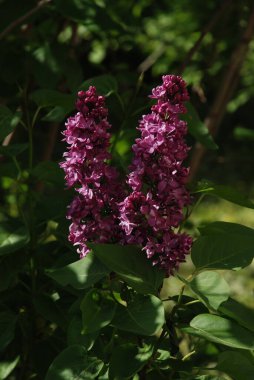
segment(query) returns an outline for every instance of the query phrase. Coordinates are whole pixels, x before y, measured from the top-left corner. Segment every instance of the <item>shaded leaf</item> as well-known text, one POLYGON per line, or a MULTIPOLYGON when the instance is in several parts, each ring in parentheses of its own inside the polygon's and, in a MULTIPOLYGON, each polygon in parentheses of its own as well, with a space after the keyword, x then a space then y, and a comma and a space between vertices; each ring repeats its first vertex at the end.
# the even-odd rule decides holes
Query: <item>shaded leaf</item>
POLYGON ((235 223, 225 222, 219 221, 215 221, 217 222, 210 223, 204 226, 199 226, 199 232, 200 230, 202 236, 206 236, 210 235, 213 236, 217 234, 236 234, 243 238, 245 238, 252 237, 254 233, 254 229, 235 223))
POLYGON ((80 317, 76 316, 74 316, 69 325, 67 331, 67 339, 68 345, 73 345, 77 344, 81 345, 87 349, 88 351, 92 348, 95 341, 99 333, 99 331, 95 331, 94 333, 90 334, 86 334, 82 333, 82 321, 80 317))
POLYGON ((219 312, 236 321, 241 325, 246 328, 250 330, 254 333, 254 314, 253 310, 243 305, 231 298, 229 298, 229 299, 221 304, 219 308, 219 312))
POLYGON ((32 171, 32 175, 34 176, 40 181, 51 184, 64 186, 64 174, 57 163, 52 161, 43 161, 36 165, 32 171))
POLYGON ((69 285, 77 289, 84 289, 89 287, 94 284, 107 275, 110 271, 92 254, 94 253, 90 253, 82 259, 68 265, 64 267, 47 271, 47 275, 56 281, 63 286, 69 285))
POLYGON ((235 380, 253 380, 254 370, 254 366, 241 352, 231 351, 225 351, 225 352, 220 353, 218 363, 216 367, 217 370, 224 372, 231 376, 235 380))
POLYGON ((38 296, 37 294, 33 300, 33 303, 38 313, 40 314, 47 320, 55 323, 63 329, 65 330, 67 323, 66 317, 65 316, 62 310, 60 309, 55 301, 53 301, 51 297, 45 294, 39 294, 38 296))
POLYGON ((164 272, 155 267, 153 267, 151 261, 149 261, 141 250, 141 249, 135 246, 122 246, 114 244, 89 244, 95 254, 110 270, 115 272, 132 287, 139 292, 142 293, 158 294, 158 290, 162 283, 164 275, 164 272))
POLYGON ((0 154, 11 157, 16 156, 22 153, 28 148, 29 144, 23 143, 25 144, 21 143, 23 144, 13 144, 6 146, 0 146, 0 154))
POLYGON ((30 96, 31 100, 32 100, 36 103, 38 107, 51 107, 60 106, 65 109, 66 112, 69 112, 74 109, 75 101, 75 95, 67 94, 62 93, 54 90, 44 89, 40 89, 33 92, 30 96))
POLYGON ((146 296, 137 295, 126 307, 118 305, 117 309, 116 314, 112 322, 113 325, 121 330, 132 332, 132 333, 142 335, 154 335, 163 325, 165 321, 164 310, 163 304, 160 299, 154 296, 150 295, 146 296))
POLYGON ((81 303, 80 307, 82 314, 82 319, 83 333, 85 334, 94 332, 108 325, 112 320, 114 316, 116 308, 116 302, 109 298, 105 296, 96 289, 91 289, 86 295, 81 303))
POLYGON ((45 380, 88 380, 95 379, 98 375, 102 368, 104 364, 101 360, 95 357, 90 357, 87 353, 85 348, 79 345, 74 345, 67 348, 58 355, 49 368, 45 380))
MULTIPOLYGON (((65 118, 67 113, 69 113, 67 108, 67 112, 66 109, 61 106, 56 106, 48 112, 43 118, 42 120, 44 121, 51 122, 60 122, 65 118)), ((72 108, 70 107, 69 111, 73 111, 71 110, 75 107, 72 107, 72 108)))
POLYGON ((249 208, 254 209, 254 203, 244 195, 240 192, 233 188, 229 186, 213 184, 212 182, 208 181, 202 181, 198 183, 197 187, 194 192, 195 193, 199 193, 213 195, 238 205, 249 208))
POLYGON ((117 90, 117 84, 116 80, 113 76, 109 75, 100 75, 102 76, 97 76, 89 79, 82 83, 80 87, 80 89, 84 90, 86 91, 89 87, 90 86, 95 86, 98 94, 105 95, 103 96, 108 96, 113 93, 118 91, 117 90))
POLYGON ((205 124, 201 121, 198 114, 193 106, 190 102, 186 102, 185 105, 187 109, 187 113, 182 115, 181 118, 187 122, 188 124, 188 130, 191 135, 199 142, 207 148, 210 149, 214 150, 218 149, 218 147, 205 124))
POLYGON ((115 347, 113 351, 110 359, 109 368, 109 380, 119 379, 123 379, 128 378, 134 375, 145 365, 152 355, 153 351, 153 346, 146 346, 141 348, 134 344, 130 343, 126 343, 115 347), (125 364, 128 363, 128 365, 125 364))
POLYGON ((15 331, 15 327, 17 319, 17 318, 13 313, 7 312, 0 312, 0 352, 4 350, 7 345, 13 340, 15 331))

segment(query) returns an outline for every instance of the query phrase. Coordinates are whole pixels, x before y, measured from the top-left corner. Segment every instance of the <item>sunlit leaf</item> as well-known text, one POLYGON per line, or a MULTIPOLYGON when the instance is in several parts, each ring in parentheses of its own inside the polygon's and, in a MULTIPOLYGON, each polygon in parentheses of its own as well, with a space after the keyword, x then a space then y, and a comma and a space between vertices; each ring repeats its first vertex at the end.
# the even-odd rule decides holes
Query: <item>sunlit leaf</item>
POLYGON ((20 358, 18 355, 14 360, 4 361, 0 361, 0 379, 3 380, 7 378, 11 373, 17 365, 20 359, 20 358))
POLYGON ((109 270, 90 252, 87 256, 82 259, 68 265, 64 267, 56 269, 51 269, 47 271, 47 275, 56 281, 63 286, 69 285, 77 289, 84 289, 89 287, 97 282, 108 274, 109 270))
POLYGON ((254 256, 253 246, 254 244, 254 230, 244 226, 232 223, 220 222, 216 222, 208 225, 201 229, 202 236, 197 239, 193 244, 191 256, 195 266, 200 269, 206 268, 213 269, 239 269, 250 265, 254 256))
POLYGON ((227 300, 230 293, 230 289, 227 283, 224 279, 219 273, 211 271, 205 271, 195 276, 193 280, 189 282, 186 282, 190 288, 205 305, 214 309, 217 310, 221 303, 227 300))
POLYGON ((254 334, 230 320, 221 317, 216 315, 206 314, 200 314, 193 319, 190 323, 190 327, 182 328, 183 331, 192 335, 198 336, 200 337, 219 344, 235 348, 247 350, 254 350, 254 334))
POLYGON ((13 114, 8 107, 4 106, 5 105, 0 105, 0 141, 2 141, 7 135, 11 133, 19 122, 20 120, 20 115, 19 113, 13 114))
POLYGON ((0 256, 12 253, 25 246, 29 242, 30 238, 29 233, 26 227, 20 223, 16 221, 8 221, 4 222, 0 222, 0 256))

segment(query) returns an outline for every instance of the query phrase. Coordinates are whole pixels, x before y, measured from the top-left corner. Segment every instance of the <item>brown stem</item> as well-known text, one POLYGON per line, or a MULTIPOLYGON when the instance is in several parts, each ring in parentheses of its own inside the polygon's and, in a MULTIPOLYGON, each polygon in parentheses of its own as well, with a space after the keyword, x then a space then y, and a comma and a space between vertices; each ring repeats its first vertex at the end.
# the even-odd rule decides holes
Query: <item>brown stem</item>
POLYGON ((52 124, 48 135, 48 139, 47 144, 44 151, 42 160, 44 161, 48 161, 51 160, 52 155, 57 137, 58 133, 59 125, 58 123, 53 123, 55 124, 52 124))
MULTIPOLYGON (((205 124, 212 136, 215 136, 219 128, 221 122, 225 114, 227 104, 233 93, 237 85, 239 78, 239 74, 246 55, 248 50, 248 47, 254 32, 254 6, 250 15, 247 27, 239 43, 234 50, 231 56, 227 70, 218 90, 217 95, 212 106, 209 114, 205 120, 205 124)), ((199 143, 197 143, 194 148, 190 165, 190 174, 188 180, 191 181, 195 178, 206 150, 204 146, 199 143)))
POLYGON ((182 65, 179 70, 179 74, 181 74, 190 62, 193 56, 199 48, 204 38, 212 29, 218 21, 230 4, 231 4, 232 0, 225 0, 220 6, 215 13, 208 23, 206 25, 202 31, 198 39, 193 46, 189 51, 182 65))
POLYGON ((15 28, 19 25, 21 24, 34 14, 37 12, 44 6, 51 2, 53 0, 40 0, 37 5, 19 18, 15 20, 6 27, 0 34, 0 40, 4 38, 7 35, 15 28))
POLYGON ((137 69, 139 73, 143 73, 147 71, 157 60, 161 55, 165 52, 166 48, 164 45, 159 45, 143 62, 139 65, 137 69))

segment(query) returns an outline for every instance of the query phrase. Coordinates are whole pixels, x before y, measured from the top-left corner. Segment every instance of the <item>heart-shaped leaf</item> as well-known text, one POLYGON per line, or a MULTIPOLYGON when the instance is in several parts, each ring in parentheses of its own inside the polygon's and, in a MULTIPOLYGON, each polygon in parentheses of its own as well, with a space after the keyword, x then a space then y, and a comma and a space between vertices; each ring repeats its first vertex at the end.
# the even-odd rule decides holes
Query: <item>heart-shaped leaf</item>
POLYGON ((117 308, 116 314, 112 322, 113 325, 121 330, 132 332, 132 333, 142 335, 154 335, 163 325, 165 321, 164 308, 162 303, 159 298, 151 295, 143 296, 137 295, 132 301, 128 303, 127 307, 121 306, 119 305, 117 308))

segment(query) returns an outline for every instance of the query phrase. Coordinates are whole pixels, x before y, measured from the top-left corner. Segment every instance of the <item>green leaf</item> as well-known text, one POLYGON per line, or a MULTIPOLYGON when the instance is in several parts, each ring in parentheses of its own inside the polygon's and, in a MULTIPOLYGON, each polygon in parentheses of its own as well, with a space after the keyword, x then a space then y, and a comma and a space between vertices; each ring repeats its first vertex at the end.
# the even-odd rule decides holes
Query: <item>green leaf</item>
MULTIPOLYGON (((52 122, 61 122, 65 117, 68 112, 69 114, 68 110, 66 113, 66 109, 61 106, 56 106, 48 112, 45 117, 42 118, 43 121, 52 122)), ((74 107, 73 107, 69 110, 71 111, 74 107)))
POLYGON ((145 365, 152 355, 153 351, 153 346, 146 346, 141 348, 134 344, 130 343, 126 343, 115 347, 112 353, 109 365, 109 380, 122 379, 129 378, 137 373, 145 365))
POLYGON ((231 351, 225 351, 225 352, 220 353, 218 363, 216 367, 217 370, 224 372, 231 376, 235 380, 253 380, 254 370, 254 366, 241 352, 231 351))
POLYGON ((146 294, 148 293, 157 295, 159 289, 163 282, 164 272, 155 267, 153 267, 151 261, 149 261, 141 250, 141 249, 135 246, 122 246, 114 244, 89 244, 95 254, 110 270, 115 272, 129 285, 139 292, 146 294))
POLYGON ((46 183, 62 186, 63 188, 64 184, 64 174, 57 163, 52 161, 43 161, 36 165, 32 171, 32 175, 36 177, 39 181, 46 183))
POLYGON ((217 222, 210 223, 204 226, 199 226, 199 232, 200 230, 202 236, 213 236, 219 234, 225 234, 234 235, 234 234, 238 235, 242 238, 247 238, 253 237, 254 231, 253 229, 236 223, 225 222, 219 221, 215 221, 217 222))
POLYGON ((233 132, 234 137, 238 140, 243 141, 250 141, 250 140, 254 141, 254 131, 252 129, 241 127, 236 127, 233 132))
POLYGON ((81 345, 87 349, 88 351, 92 348, 97 337, 99 333, 98 329, 95 333, 89 334, 82 334, 82 321, 80 317, 75 315, 71 321, 68 327, 67 332, 67 339, 68 345, 73 345, 77 344, 81 345))
POLYGON ((14 255, 10 255, 2 256, 0 262, 0 292, 12 287, 15 284, 16 280, 17 274, 22 271, 24 265, 26 265, 27 259, 25 256, 26 255, 25 251, 21 256, 19 251, 14 255))
POLYGON ((75 101, 75 95, 67 94, 62 93, 54 90, 44 89, 40 89, 33 92, 30 96, 31 100, 35 102, 38 107, 52 107, 59 106, 63 107, 68 113, 74 109, 75 101))
POLYGON ((79 345, 74 345, 67 348, 58 355, 50 366, 46 376, 45 380, 90 380, 96 378, 100 372, 104 364, 101 360, 95 357, 91 357, 87 355, 86 349, 79 345))
POLYGON ((14 157, 22 153, 28 148, 29 144, 25 143, 23 145, 23 143, 21 144, 13 144, 6 146, 0 146, 0 154, 7 156, 14 157))
POLYGON ((66 329, 67 322, 66 317, 63 312, 58 306, 56 302, 49 296, 46 294, 37 294, 33 300, 33 303, 38 313, 40 314, 47 320, 55 323, 64 330, 66 329))
POLYGON ((221 222, 216 222, 206 226, 205 228, 201 229, 202 236, 200 237, 194 242, 191 255, 194 265, 199 269, 207 268, 212 269, 234 269, 236 270, 247 266, 251 264, 254 254, 253 248, 254 242, 254 230, 238 224, 221 222))
MULTIPOLYGON (((90 16, 91 12, 96 4, 97 3, 90 2, 89 4, 89 8, 87 7, 88 3, 85 1, 81 0, 77 0, 69 2, 67 2, 64 0, 55 0, 54 5, 58 11, 66 17, 66 18, 71 19, 77 22, 78 21, 82 23, 84 23, 87 19, 88 15, 90 16)), ((91 22, 89 16, 88 20, 91 22)))
POLYGON ((192 380, 228 380, 225 378, 220 376, 208 375, 201 375, 199 376, 193 377, 192 380))
POLYGON ((9 109, 9 108, 3 105, 0 105, 0 141, 4 140, 5 137, 11 133, 19 122, 20 120, 20 114, 18 113, 13 114, 9 109))
POLYGON ((109 298, 108 298, 96 289, 91 289, 86 295, 81 303, 81 306, 83 331, 84 334, 91 333, 101 329, 109 324, 112 320, 114 316, 116 308, 116 302, 109 298))
POLYGON ((102 76, 97 76, 89 79, 82 83, 80 87, 81 90, 85 90, 86 91, 89 87, 90 86, 95 86, 98 94, 106 96, 108 96, 115 92, 117 92, 117 87, 118 89, 117 83, 114 77, 110 75, 100 75, 102 76))
POLYGON ((143 296, 141 295, 136 295, 132 301, 128 303, 126 307, 118 305, 117 309, 116 314, 112 322, 113 325, 121 330, 127 331, 131 332, 135 334, 144 335, 150 336, 155 334, 163 325, 165 321, 164 310, 163 304, 160 299, 152 295, 143 296))
POLYGON ((68 265, 64 267, 52 270, 47 270, 47 275, 59 283, 60 285, 65 286, 69 285, 77 289, 85 289, 89 287, 94 284, 107 275, 110 271, 92 254, 94 253, 90 253, 82 259, 68 265))
POLYGON ((182 115, 181 118, 187 122, 188 124, 188 130, 191 135, 199 142, 207 148, 210 149, 214 150, 218 149, 218 147, 214 140, 205 124, 201 121, 198 114, 192 104, 186 101, 185 105, 187 109, 187 113, 182 115))
POLYGON ((251 309, 243 305, 231 298, 230 297, 227 301, 222 303, 219 308, 219 312, 236 321, 242 326, 250 330, 254 333, 254 311, 251 309))
POLYGON ((2 312, 0 312, 0 352, 4 350, 7 345, 12 341, 14 337, 15 329, 17 318, 14 314, 6 311, 2 312))
POLYGON ((20 358, 18 355, 14 360, 8 361, 1 361, 0 364, 0 379, 3 380, 7 378, 11 373, 18 363, 20 358))
POLYGON ((206 314, 200 314, 193 319, 190 323, 190 328, 181 328, 185 332, 203 338, 216 343, 235 348, 249 350, 254 350, 254 334, 230 320, 221 317, 216 315, 206 314))
POLYGON ((206 271, 201 273, 194 277, 194 279, 190 282, 186 282, 190 288, 197 296, 208 308, 211 307, 216 310, 217 310, 220 304, 228 299, 230 293, 230 289, 227 283, 224 279, 219 273, 211 271, 206 271))
POLYGON ((204 181, 199 182, 196 189, 195 189, 194 193, 199 193, 213 195, 238 205, 249 208, 254 209, 254 203, 243 194, 235 189, 230 187, 231 186, 219 185, 215 184, 209 181, 204 180, 204 181))
POLYGON ((0 256, 12 253, 25 246, 29 241, 30 240, 29 233, 26 227, 16 221, 7 221, 5 222, 1 222, 0 227, 0 256))

